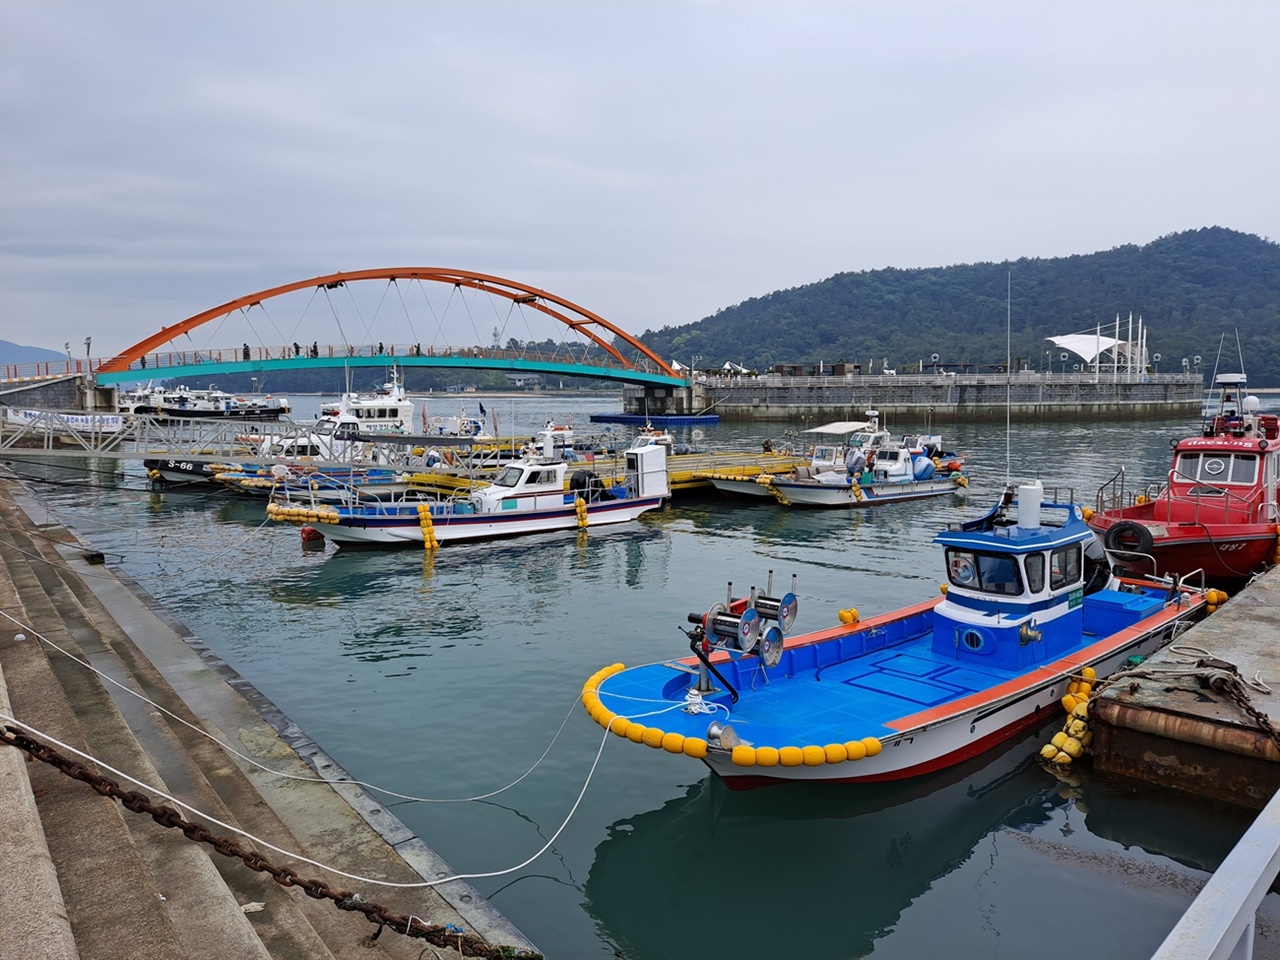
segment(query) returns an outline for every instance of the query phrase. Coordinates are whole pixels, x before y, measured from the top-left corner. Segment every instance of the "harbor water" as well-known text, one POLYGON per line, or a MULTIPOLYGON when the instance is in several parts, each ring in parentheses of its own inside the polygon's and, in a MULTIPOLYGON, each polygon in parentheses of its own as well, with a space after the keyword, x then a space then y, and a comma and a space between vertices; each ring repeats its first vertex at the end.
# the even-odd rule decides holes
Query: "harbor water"
MULTIPOLYGON (((1252 819, 1251 812, 1077 769, 1061 780, 1034 761, 1053 724, 961 766, 910 781, 875 785, 797 784, 730 793, 698 762, 604 734, 577 701, 584 680, 605 665, 647 663, 687 654, 686 615, 760 585, 772 571, 777 592, 797 577, 798 631, 828 626, 850 605, 865 617, 936 595, 944 574, 931 536, 942 526, 987 510, 1006 482, 1036 479, 1086 502, 1124 464, 1131 488, 1158 481, 1168 468, 1170 439, 1197 431, 1198 420, 1084 424, 947 426, 946 447, 969 455, 967 493, 867 510, 806 511, 703 497, 681 499, 626 526, 424 550, 304 551, 296 527, 266 523, 265 502, 224 492, 151 489, 140 462, 8 456, 49 514, 72 527, 275 703, 355 777, 422 800, 384 799, 390 809, 553 958, 1024 957, 1087 953, 1098 958, 1148 957, 1252 819)), ((550 418, 598 434, 588 414, 622 411, 618 398, 533 397, 483 399, 503 431, 531 434, 550 418)), ((783 426, 737 422, 674 432, 677 440, 717 449, 757 450, 783 426)), ((1276 956, 1280 934, 1263 922, 1257 956, 1276 956)), ((458 401, 433 399, 431 413, 453 414, 458 401)), ((894 432, 924 430, 926 423, 889 423, 894 432)))

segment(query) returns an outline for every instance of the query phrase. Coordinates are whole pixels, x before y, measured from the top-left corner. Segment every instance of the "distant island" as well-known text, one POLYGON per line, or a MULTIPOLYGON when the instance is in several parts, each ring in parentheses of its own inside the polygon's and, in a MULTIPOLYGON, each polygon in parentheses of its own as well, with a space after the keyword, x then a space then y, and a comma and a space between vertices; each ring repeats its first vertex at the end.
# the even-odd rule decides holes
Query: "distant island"
POLYGON ((891 269, 838 274, 822 281, 749 299, 699 321, 645 333, 639 339, 662 356, 704 369, 717 369, 727 362, 762 372, 778 364, 849 363, 910 372, 937 353, 941 365, 982 367, 1006 362, 1006 308, 1010 311, 1015 368, 1060 369, 1059 352, 1045 338, 1103 327, 1103 335, 1114 332, 1115 317, 1141 316, 1149 331, 1148 350, 1161 355, 1160 370, 1180 370, 1182 358, 1202 357, 1202 368, 1211 372, 1223 335, 1223 367, 1229 371, 1239 371, 1238 335, 1251 385, 1280 387, 1280 244, 1217 226, 1169 235, 1142 246, 1125 245, 1105 252, 1051 259, 1033 259, 907 270, 891 269))
MULTIPOLYGON (((1238 373, 1242 357, 1252 388, 1280 388, 1280 246, 1270 240, 1216 226, 1172 234, 1143 245, 1126 245, 1103 252, 1059 258, 841 273, 819 282, 751 298, 697 321, 645 332, 637 338, 668 361, 701 370, 766 371, 778 365, 843 365, 876 374, 884 367, 902 374, 929 367, 978 370, 1006 363, 1006 311, 1011 315, 1011 350, 1016 369, 1061 370, 1066 363, 1048 337, 1096 330, 1114 335, 1117 315, 1124 321, 1120 337, 1127 338, 1129 314, 1144 320, 1151 359, 1157 371, 1174 372, 1198 356, 1205 375, 1211 374, 1221 349, 1222 370, 1238 373)), ((504 372, 472 369, 412 369, 405 371, 405 386, 413 392, 618 390, 616 383, 580 378, 530 378, 517 384, 504 372)), ((220 374, 216 380, 224 390, 333 395, 347 387, 342 369, 275 371, 268 376, 220 374)), ((0 364, 62 359, 65 353, 0 341, 0 364)), ((383 373, 366 368, 354 374, 353 390, 380 386, 383 373)))

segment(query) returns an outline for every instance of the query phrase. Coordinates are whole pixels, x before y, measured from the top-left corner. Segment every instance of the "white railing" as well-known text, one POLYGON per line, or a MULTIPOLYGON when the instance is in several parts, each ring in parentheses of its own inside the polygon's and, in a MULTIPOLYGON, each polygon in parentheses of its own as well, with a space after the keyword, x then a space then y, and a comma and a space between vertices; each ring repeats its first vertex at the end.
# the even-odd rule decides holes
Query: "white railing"
POLYGON ((1280 870, 1280 792, 1277 792, 1205 885, 1181 919, 1154 954, 1153 960, 1252 960, 1257 909, 1280 870))

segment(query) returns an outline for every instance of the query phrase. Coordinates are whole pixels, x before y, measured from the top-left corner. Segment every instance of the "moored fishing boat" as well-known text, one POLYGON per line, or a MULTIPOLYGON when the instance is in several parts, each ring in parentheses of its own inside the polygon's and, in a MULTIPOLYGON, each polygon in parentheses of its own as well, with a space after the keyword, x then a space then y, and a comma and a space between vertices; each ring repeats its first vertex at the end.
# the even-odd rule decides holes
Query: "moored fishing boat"
POLYGON ((117 411, 122 414, 161 416, 179 418, 217 418, 262 421, 278 420, 290 412, 289 402, 286 398, 255 394, 235 395, 219 390, 212 383, 206 390, 192 389, 180 384, 170 387, 155 386, 150 380, 146 385, 121 393, 117 401, 117 411))
POLYGON ((954 458, 945 463, 939 458, 930 457, 921 447, 914 448, 892 442, 863 453, 860 449, 851 449, 844 457, 843 468, 814 472, 812 468, 801 468, 792 476, 763 476, 757 483, 772 493, 779 502, 791 506, 843 507, 869 507, 891 502, 923 499, 959 492, 967 487, 969 480, 959 460, 954 458))
POLYGON ((897 439, 881 426, 878 410, 866 410, 866 421, 836 421, 803 431, 816 439, 809 451, 809 463, 792 471, 751 470, 743 471, 709 471, 698 474, 726 496, 776 500, 786 504, 825 506, 869 506, 876 502, 927 497, 953 492, 968 481, 956 482, 962 474, 964 457, 945 451, 940 434, 906 434, 897 439), (796 499, 780 491, 779 481, 797 484, 796 499), (862 480, 859 489, 851 489, 854 477, 862 480), (944 478, 954 478, 952 483, 943 482, 944 478), (902 463, 909 456, 910 464, 902 463))
POLYGON ((1164 485, 1139 492, 1126 492, 1124 468, 1098 491, 1096 508, 1088 517, 1089 524, 1130 569, 1140 573, 1183 576, 1201 569, 1209 582, 1235 588, 1280 558, 1280 416, 1260 412, 1258 398, 1244 394, 1248 384, 1244 374, 1219 374, 1213 387, 1216 394, 1199 436, 1172 441, 1173 461, 1164 485))
POLYGON ((659 506, 669 494, 664 447, 656 446, 627 451, 624 477, 609 486, 588 469, 576 470, 566 486, 567 462, 530 454, 507 464, 488 485, 464 497, 424 500, 417 497, 353 500, 331 506, 309 498, 290 499, 288 503, 267 505, 270 520, 317 525, 316 529, 340 545, 382 546, 416 544, 432 547, 451 542, 486 539, 560 530, 584 529, 630 521, 659 506))
POLYGON ((1149 653, 1193 622, 1206 608, 1205 596, 1180 584, 1119 580, 1076 504, 1046 502, 1039 482, 1009 490, 986 516, 949 527, 934 538, 944 552, 947 579, 942 596, 864 621, 846 610, 837 626, 787 639, 799 608, 794 592, 773 598, 771 585, 689 617, 692 658, 625 669, 620 663, 595 673, 582 688, 583 703, 594 720, 628 740, 701 760, 734 789, 787 780, 879 781, 906 778, 951 766, 1059 713, 1057 703, 1071 681, 1089 669, 1105 676, 1132 656, 1149 653))

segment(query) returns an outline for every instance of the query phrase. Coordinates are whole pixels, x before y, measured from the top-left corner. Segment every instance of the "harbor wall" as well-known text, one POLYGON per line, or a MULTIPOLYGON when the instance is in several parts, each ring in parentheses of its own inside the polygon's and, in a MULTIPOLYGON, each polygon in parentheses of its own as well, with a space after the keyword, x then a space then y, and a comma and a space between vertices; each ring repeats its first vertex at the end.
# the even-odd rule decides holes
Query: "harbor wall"
POLYGON ((1024 372, 1012 375, 935 375, 786 377, 777 375, 708 378, 685 388, 624 387, 624 412, 643 416, 715 414, 726 420, 779 421, 818 421, 862 418, 865 410, 874 409, 893 420, 948 422, 1000 421, 1009 416, 1020 421, 1076 421, 1094 419, 1147 418, 1196 415, 1200 412, 1204 393, 1204 381, 1199 373, 1147 374, 1134 382, 1090 375, 1024 372))

